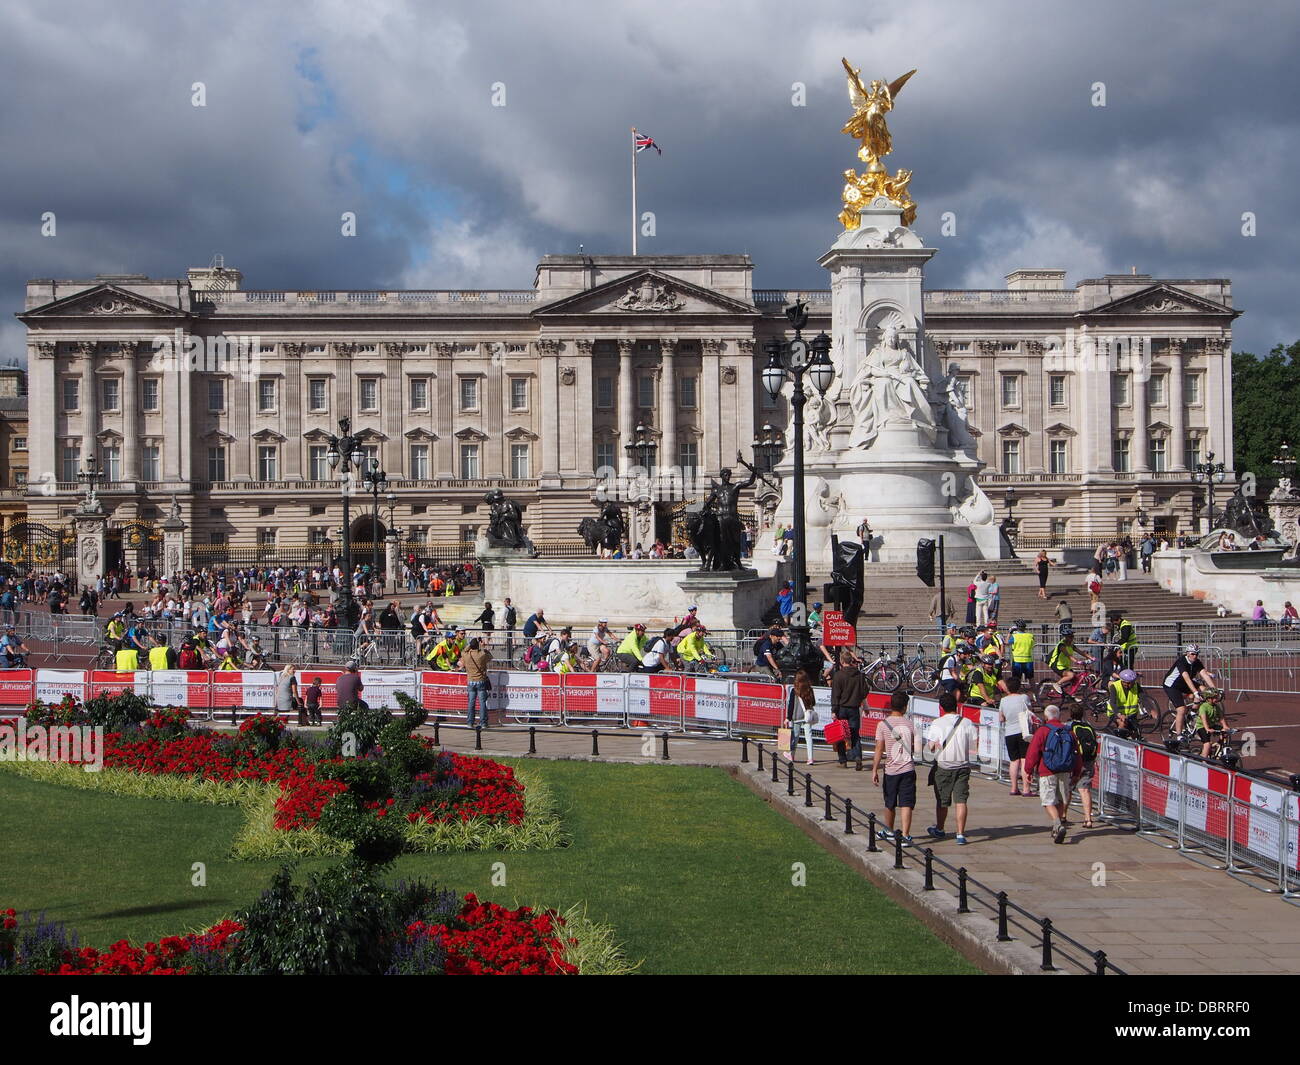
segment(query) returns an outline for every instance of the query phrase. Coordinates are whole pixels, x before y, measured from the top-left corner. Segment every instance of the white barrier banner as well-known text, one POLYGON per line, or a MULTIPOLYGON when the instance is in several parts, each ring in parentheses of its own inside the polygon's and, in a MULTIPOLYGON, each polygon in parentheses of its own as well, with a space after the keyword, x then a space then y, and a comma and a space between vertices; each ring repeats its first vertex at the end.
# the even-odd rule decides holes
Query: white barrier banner
POLYGON ((1098 737, 1100 743, 1099 762, 1101 770, 1101 785, 1103 794, 1118 796, 1136 802, 1139 797, 1139 764, 1136 744, 1102 733, 1098 737))
POLYGON ((731 718, 732 701, 731 696, 732 682, 713 678, 699 677, 686 678, 687 688, 687 718, 727 723, 731 718))
POLYGON ((35 698, 44 702, 60 702, 66 693, 73 695, 77 700, 85 699, 87 674, 82 670, 70 670, 38 669, 36 673, 36 685, 35 698))
POLYGON ((626 674, 626 701, 629 720, 648 717, 650 713, 649 675, 641 674, 626 674))
POLYGON ((980 760, 1000 764, 1002 751, 1001 740, 1001 719, 997 708, 980 707, 979 712, 978 752, 980 760))
POLYGON ((172 707, 187 707, 191 705, 190 694, 190 671, 178 670, 161 670, 148 673, 136 673, 136 690, 141 693, 141 681, 145 681, 148 696, 156 705, 172 707))
POLYGON ((401 709, 395 695, 400 691, 418 700, 421 696, 419 676, 415 671, 375 670, 361 670, 364 699, 369 706, 395 710, 401 709))
POLYGON ((1281 827, 1285 792, 1279 787, 1273 786, 1252 778, 1239 776, 1234 778, 1234 796, 1237 802, 1234 820, 1234 838, 1236 846, 1269 862, 1284 860, 1281 827))

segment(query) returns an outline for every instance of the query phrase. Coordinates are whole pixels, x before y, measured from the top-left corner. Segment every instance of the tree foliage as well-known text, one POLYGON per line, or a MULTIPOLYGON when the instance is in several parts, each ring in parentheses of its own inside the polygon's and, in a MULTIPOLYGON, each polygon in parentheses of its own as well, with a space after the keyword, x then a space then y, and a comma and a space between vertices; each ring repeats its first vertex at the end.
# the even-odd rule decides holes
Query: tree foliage
POLYGON ((1277 481, 1279 470, 1273 464, 1283 443, 1289 444, 1293 452, 1300 451, 1300 340, 1287 347, 1279 344, 1266 356, 1261 358, 1245 352, 1234 352, 1232 364, 1234 447, 1234 464, 1239 477, 1248 472, 1255 475, 1260 495, 1265 495, 1277 481))

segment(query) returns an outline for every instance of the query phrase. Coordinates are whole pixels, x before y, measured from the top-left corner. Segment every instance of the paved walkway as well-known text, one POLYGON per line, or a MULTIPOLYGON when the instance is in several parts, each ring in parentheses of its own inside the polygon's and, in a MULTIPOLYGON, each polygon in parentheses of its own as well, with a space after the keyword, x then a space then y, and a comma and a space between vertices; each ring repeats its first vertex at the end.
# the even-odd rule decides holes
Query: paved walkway
MULTIPOLYGON (((1103 949, 1115 965, 1132 974, 1300 973, 1300 908, 1121 828, 1104 824, 1088 831, 1073 825, 1064 845, 1051 843, 1047 818, 1036 798, 1011 797, 1006 786, 977 777, 973 782, 968 846, 958 847, 951 837, 933 844, 935 854, 996 890, 1006 890, 1012 901, 1093 949, 1103 949), (1093 883, 1104 871, 1104 887, 1093 883)), ((876 881, 887 875, 933 915, 945 912, 932 893, 921 896, 918 873, 894 874, 892 853, 866 854, 865 821, 868 810, 881 810, 880 790, 872 786, 868 760, 862 773, 838 767, 829 752, 820 752, 813 768, 815 806, 805 811, 801 777, 795 801, 787 800, 783 759, 780 785, 771 785, 769 773, 756 774, 754 745, 750 746, 751 764, 739 767, 740 743, 672 735, 668 742, 672 763, 736 767, 789 814, 839 848, 847 845, 876 881), (844 837, 841 822, 826 824, 822 819, 823 787, 853 800, 858 834, 844 837)), ((655 735, 653 756, 645 758, 643 733, 600 733, 600 759, 639 762, 661 762, 662 738, 655 735)), ((538 758, 592 758, 591 735, 557 734, 539 726, 537 734, 538 758)), ((527 755, 529 738, 526 730, 495 728, 483 733, 484 754, 527 755)), ((954 902, 945 919, 985 939, 987 951, 1000 951, 994 922, 982 916, 956 920, 954 902)), ((475 735, 467 730, 442 728, 441 740, 448 749, 473 753, 475 735)), ((924 788, 912 832, 919 844, 933 818, 932 797, 924 788)), ((1036 971, 1023 941, 1005 955, 1012 970, 1036 971)))

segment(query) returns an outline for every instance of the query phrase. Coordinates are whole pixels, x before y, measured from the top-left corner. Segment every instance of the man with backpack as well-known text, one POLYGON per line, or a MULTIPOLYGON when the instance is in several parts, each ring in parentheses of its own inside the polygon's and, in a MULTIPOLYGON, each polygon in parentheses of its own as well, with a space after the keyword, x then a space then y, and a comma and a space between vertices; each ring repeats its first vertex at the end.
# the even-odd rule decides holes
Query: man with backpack
POLYGON ((1061 709, 1055 705, 1049 705, 1042 710, 1046 725, 1033 734, 1026 757, 1025 771, 1030 774, 1037 774, 1040 800, 1051 821, 1053 842, 1060 845, 1066 836, 1066 815, 1072 790, 1082 772, 1083 762, 1073 733, 1066 722, 1061 720, 1061 709))
POLYGON ((1095 764, 1099 749, 1099 744, 1095 728, 1084 719, 1072 720, 1071 710, 1068 704, 1062 709, 1062 719, 1068 722, 1078 748, 1082 762, 1082 769, 1076 787, 1081 799, 1084 815, 1083 828, 1094 828, 1092 817, 1093 809, 1091 782, 1093 777, 1095 764))

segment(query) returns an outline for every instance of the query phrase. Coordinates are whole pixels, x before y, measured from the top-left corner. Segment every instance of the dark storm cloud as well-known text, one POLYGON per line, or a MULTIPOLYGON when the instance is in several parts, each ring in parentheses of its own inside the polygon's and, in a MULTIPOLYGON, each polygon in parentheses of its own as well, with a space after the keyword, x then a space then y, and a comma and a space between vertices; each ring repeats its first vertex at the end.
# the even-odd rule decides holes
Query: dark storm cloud
MULTIPOLYGON (((1130 268, 1170 277, 1232 276, 1240 307, 1235 346, 1259 351, 1299 336, 1291 264, 1297 233, 1297 15, 1291 4, 997 3, 914 3, 890 16, 858 2, 545 4, 323 3, 291 6, 140 4, 63 3, 10 5, 0 58, 10 105, 0 116, 1 291, 16 310, 26 278, 131 271, 171 277, 221 251, 252 287, 529 286, 537 255, 550 251, 624 252, 629 247, 629 126, 650 131, 665 151, 641 156, 641 209, 655 211, 659 232, 642 250, 669 252, 747 251, 756 258, 758 285, 824 286, 816 260, 835 237, 841 171, 856 163, 852 141, 836 132, 849 114, 839 55, 881 78, 918 66, 891 119, 896 148, 888 163, 913 170, 919 229, 938 249, 928 284, 991 287, 1016 266, 1063 266, 1071 278, 1130 268), (39 236, 41 212, 57 212, 58 237, 39 236), (340 236, 341 212, 357 212, 359 236, 340 236), (1242 212, 1256 212, 1259 236, 1240 236, 1242 212), (192 82, 206 83, 208 107, 190 106, 192 82), (1107 107, 1090 106, 1093 83, 1105 82, 1107 107), (806 107, 791 106, 792 83, 806 84, 806 107), (955 213, 957 234, 940 235, 942 213, 955 213), (504 85, 506 107, 492 106, 494 84, 504 85)), ((8 324, 0 339, 14 353, 21 331, 8 324)))

